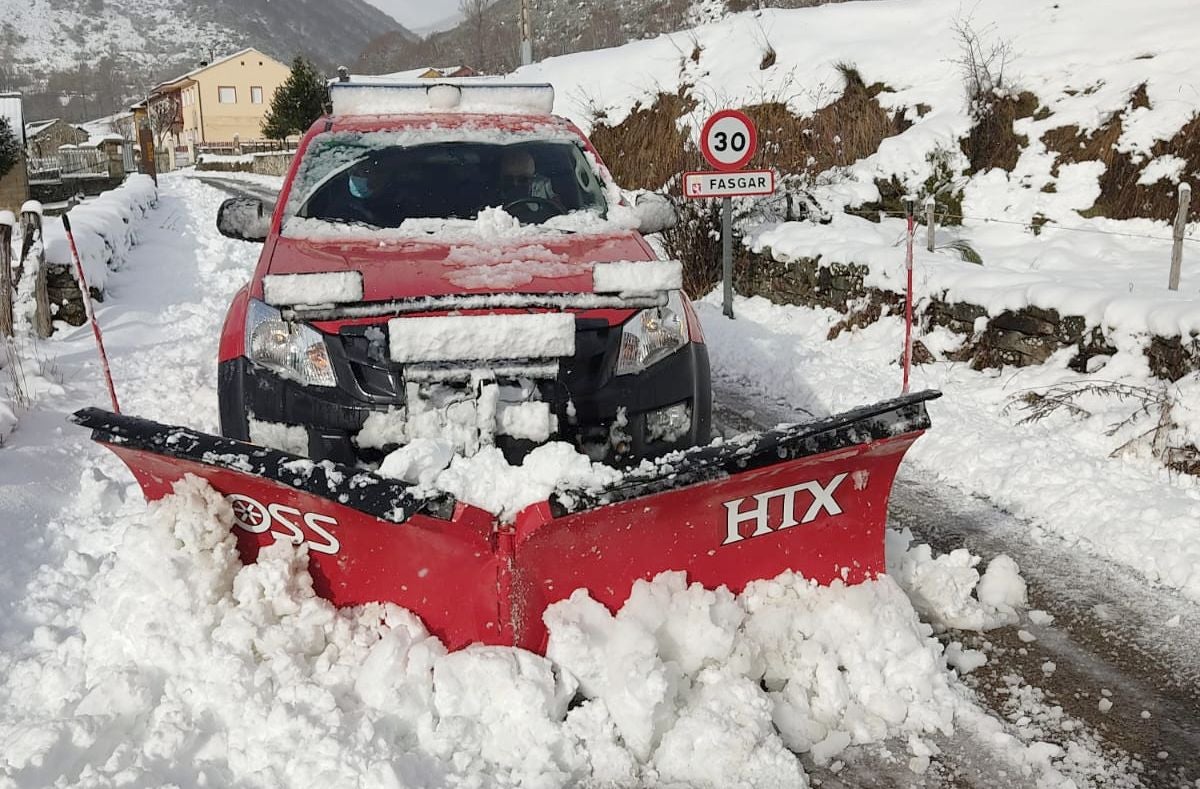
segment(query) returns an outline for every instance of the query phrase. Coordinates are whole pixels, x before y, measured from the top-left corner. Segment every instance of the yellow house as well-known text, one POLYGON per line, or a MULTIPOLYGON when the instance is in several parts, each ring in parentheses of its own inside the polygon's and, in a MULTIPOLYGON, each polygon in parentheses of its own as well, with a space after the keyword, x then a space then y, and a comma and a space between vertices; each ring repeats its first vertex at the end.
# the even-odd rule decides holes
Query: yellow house
POLYGON ((159 144, 170 148, 172 167, 193 162, 198 144, 232 145, 235 139, 243 142, 262 139, 261 125, 276 89, 287 79, 291 68, 252 48, 248 48, 210 63, 205 64, 177 78, 161 83, 151 91, 147 109, 152 128, 158 126, 159 144))

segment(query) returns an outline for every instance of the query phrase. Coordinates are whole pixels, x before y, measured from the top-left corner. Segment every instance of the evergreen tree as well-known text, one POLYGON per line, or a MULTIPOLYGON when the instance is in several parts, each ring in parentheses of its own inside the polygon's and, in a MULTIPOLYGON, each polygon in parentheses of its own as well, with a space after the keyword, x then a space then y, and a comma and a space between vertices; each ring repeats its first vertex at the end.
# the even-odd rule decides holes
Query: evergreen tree
POLYGON ((20 160, 21 150, 21 145, 7 117, 0 116, 0 177, 7 175, 20 160))
POLYGON ((281 140, 292 134, 302 134, 320 117, 325 113, 328 100, 328 88, 325 80, 312 63, 301 56, 295 56, 289 77, 274 93, 270 108, 263 121, 262 131, 265 136, 271 139, 281 140))

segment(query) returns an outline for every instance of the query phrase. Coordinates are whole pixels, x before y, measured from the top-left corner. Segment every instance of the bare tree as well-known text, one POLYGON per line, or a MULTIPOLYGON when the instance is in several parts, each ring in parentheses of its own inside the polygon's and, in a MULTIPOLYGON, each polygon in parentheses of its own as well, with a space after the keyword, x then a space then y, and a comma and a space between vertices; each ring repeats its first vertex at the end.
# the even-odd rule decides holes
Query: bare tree
POLYGON ((1013 49, 1010 41, 989 39, 989 35, 995 31, 990 25, 981 32, 974 29, 969 18, 956 20, 953 28, 960 47, 960 54, 953 62, 959 67, 964 83, 970 109, 973 116, 977 116, 985 110, 990 98, 1000 95, 1006 87, 1006 70, 1013 58, 1013 49))
POLYGON ((155 136, 156 147, 161 149, 165 142, 167 135, 178 128, 182 121, 182 107, 177 94, 168 94, 151 100, 147 108, 147 118, 149 125, 155 136))
POLYGON ((487 27, 485 19, 485 13, 490 4, 488 0, 459 0, 459 10, 463 17, 462 25, 467 29, 472 56, 476 59, 474 63, 470 65, 477 69, 487 69, 486 57, 487 47, 487 27))

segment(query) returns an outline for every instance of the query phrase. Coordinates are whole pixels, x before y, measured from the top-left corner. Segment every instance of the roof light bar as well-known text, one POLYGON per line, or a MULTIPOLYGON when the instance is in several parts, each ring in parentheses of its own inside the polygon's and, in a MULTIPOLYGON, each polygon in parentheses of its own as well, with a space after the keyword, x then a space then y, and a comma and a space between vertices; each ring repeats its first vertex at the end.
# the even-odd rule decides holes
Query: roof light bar
POLYGON ((330 87, 333 115, 378 115, 429 112, 514 112, 526 114, 551 114, 554 102, 554 90, 551 84, 527 84, 496 82, 481 82, 469 78, 411 83, 333 83, 330 87))

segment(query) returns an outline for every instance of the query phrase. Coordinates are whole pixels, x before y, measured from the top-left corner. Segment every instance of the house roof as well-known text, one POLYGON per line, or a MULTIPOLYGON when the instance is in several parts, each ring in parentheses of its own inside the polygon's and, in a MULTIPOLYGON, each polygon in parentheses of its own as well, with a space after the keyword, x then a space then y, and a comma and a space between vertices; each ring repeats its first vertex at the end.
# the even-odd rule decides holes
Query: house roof
POLYGON ((42 132, 59 121, 58 117, 52 119, 30 122, 25 125, 26 138, 31 138, 35 137, 42 132))
POLYGON ((250 53, 254 53, 264 58, 276 60, 252 47, 248 47, 231 54, 215 60, 210 63, 196 68, 175 78, 160 83, 151 89, 151 94, 157 93, 167 88, 184 87, 185 83, 192 81, 194 77, 209 69, 250 53))

